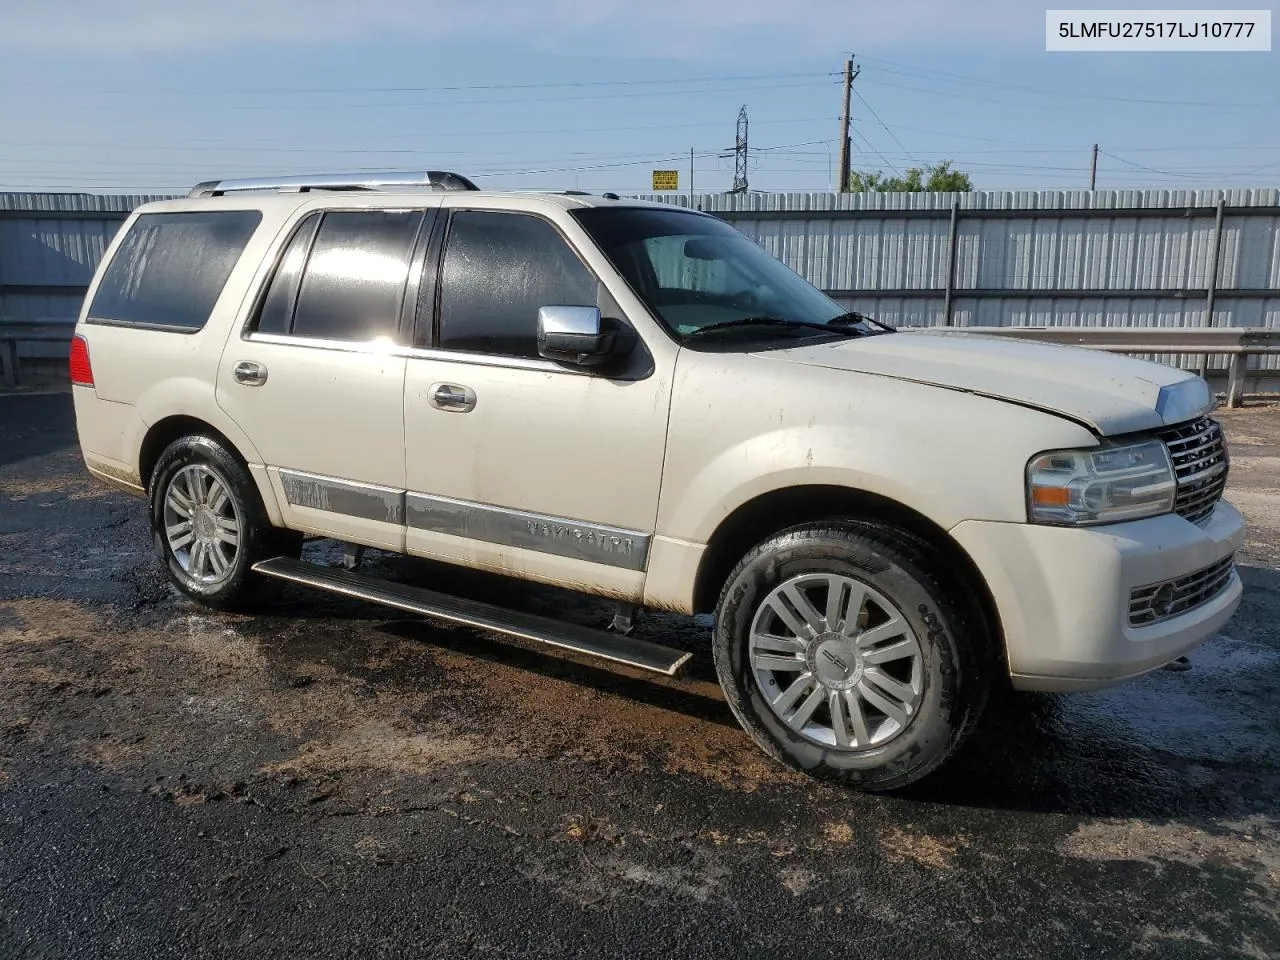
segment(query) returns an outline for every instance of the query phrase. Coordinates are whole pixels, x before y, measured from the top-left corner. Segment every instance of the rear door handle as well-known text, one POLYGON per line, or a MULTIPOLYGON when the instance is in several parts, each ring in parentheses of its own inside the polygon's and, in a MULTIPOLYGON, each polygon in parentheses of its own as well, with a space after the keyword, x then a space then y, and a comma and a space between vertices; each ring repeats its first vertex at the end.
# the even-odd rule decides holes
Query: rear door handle
POLYGON ((256 386, 264 385, 267 380, 267 368, 262 364, 252 361, 241 361, 234 366, 233 374, 236 381, 245 385, 256 386))
POLYGON ((468 412, 476 407, 477 399, 476 394, 471 388, 447 383, 435 383, 428 390, 428 402, 435 408, 445 412, 468 412))

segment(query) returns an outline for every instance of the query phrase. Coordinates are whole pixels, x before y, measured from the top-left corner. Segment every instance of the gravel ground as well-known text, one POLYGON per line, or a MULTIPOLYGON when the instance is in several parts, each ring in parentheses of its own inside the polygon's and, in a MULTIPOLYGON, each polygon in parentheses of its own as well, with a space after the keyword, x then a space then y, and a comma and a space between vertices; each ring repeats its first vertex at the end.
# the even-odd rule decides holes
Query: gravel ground
MULTIPOLYGON (((1280 798, 1280 406, 1222 412, 1234 446, 1230 497, 1252 522, 1242 565, 1247 598, 1224 632, 1195 652, 1189 673, 1162 671, 1112 691, 1067 697, 1010 695, 994 705, 971 744, 938 776, 899 796, 867 796, 816 783, 767 761, 736 726, 715 685, 704 625, 675 617, 648 617, 641 634, 696 653, 687 679, 659 682, 478 633, 288 588, 266 616, 215 615, 175 596, 149 552, 142 504, 88 479, 78 456, 68 396, 0 396, 0 957, 121 957, 682 956, 893 957, 1271 957, 1280 955, 1280 798)), ((564 593, 387 557, 373 559, 386 575, 599 625, 607 608, 564 593)))

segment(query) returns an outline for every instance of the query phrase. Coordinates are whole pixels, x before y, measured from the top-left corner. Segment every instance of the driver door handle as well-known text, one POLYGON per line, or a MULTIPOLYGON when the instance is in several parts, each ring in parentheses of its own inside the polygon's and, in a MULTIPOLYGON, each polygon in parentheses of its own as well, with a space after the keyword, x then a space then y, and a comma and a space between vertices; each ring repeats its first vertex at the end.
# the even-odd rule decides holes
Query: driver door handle
POLYGON ((476 393, 471 388, 447 383, 437 383, 430 386, 428 393, 428 401, 432 407, 445 412, 468 412, 475 408, 477 401, 476 393))

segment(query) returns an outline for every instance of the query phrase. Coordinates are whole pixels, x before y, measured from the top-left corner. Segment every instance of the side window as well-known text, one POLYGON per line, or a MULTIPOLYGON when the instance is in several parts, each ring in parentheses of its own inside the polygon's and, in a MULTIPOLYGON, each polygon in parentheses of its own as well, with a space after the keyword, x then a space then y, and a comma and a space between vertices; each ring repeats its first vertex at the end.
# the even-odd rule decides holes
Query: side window
POLYGON ((296 336, 348 340, 362 340, 396 335, 413 246, 423 214, 419 211, 331 211, 324 214, 305 266, 289 332, 296 336))
POLYGON ((258 211, 213 210, 200 212, 144 214, 136 219, 105 271, 88 312, 88 318, 118 323, 161 326, 193 331, 204 327, 229 277, 261 219, 258 211))
POLYGON ((292 325, 298 290, 305 262, 322 215, 316 213, 309 216, 299 225, 285 248, 260 309, 256 328, 258 332, 274 334, 288 334, 292 325))
POLYGON ((539 307, 557 305, 596 306, 599 282, 549 222, 533 215, 499 212, 465 211, 453 213, 442 269, 440 303, 440 348, 528 358, 537 358, 537 316, 539 307))

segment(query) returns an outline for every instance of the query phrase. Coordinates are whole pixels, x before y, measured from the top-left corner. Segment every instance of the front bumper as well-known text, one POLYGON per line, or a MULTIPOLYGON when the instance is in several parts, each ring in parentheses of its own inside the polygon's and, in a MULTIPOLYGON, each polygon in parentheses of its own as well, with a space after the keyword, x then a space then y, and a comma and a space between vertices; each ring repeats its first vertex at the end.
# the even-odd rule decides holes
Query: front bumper
POLYGON ((965 520, 950 531, 985 576, 1002 622, 1012 683, 1019 689, 1055 691, 1096 689, 1117 683, 1168 663, 1217 631, 1234 614, 1243 593, 1239 577, 1233 572, 1224 589, 1201 604, 1169 619, 1143 626, 1129 624, 1130 593, 1133 589, 1183 577, 1204 569, 1233 554, 1243 541, 1243 518, 1232 505, 1221 501, 1202 526, 1173 514, 1133 522, 1089 528, 1070 528, 965 520))

